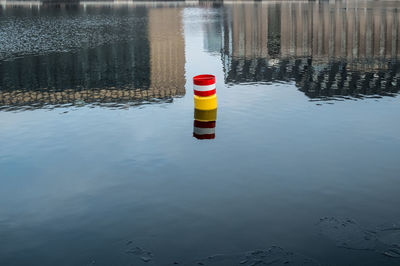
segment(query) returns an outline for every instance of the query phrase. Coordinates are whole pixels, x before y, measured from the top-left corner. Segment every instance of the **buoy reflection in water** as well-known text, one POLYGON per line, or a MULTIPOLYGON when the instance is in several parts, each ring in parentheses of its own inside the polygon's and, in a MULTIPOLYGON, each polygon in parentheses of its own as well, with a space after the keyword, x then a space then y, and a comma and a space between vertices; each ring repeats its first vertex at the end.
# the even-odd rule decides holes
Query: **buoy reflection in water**
POLYGON ((214 139, 215 137, 215 131, 217 116, 217 109, 211 110, 204 110, 194 109, 194 116, 193 133, 193 137, 194 137, 201 140, 208 139, 214 139))

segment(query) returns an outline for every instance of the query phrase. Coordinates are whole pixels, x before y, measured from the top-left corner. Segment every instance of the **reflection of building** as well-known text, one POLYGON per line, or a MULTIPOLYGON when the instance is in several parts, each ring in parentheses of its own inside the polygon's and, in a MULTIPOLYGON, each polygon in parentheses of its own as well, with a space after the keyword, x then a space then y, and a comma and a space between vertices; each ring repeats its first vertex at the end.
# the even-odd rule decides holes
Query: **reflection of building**
POLYGON ((294 81, 297 87, 309 97, 350 96, 362 97, 362 95, 391 95, 400 91, 400 61, 394 61, 390 63, 382 62, 386 69, 377 68, 373 69, 364 67, 364 63, 350 63, 338 61, 330 61, 324 64, 318 62, 314 62, 312 58, 306 58, 271 60, 262 58, 246 59, 237 58, 232 60, 229 69, 226 74, 226 82, 233 83, 266 82, 294 81))
POLYGON ((398 9, 382 4, 377 8, 373 8, 372 3, 359 6, 347 2, 333 5, 325 3, 301 2, 276 3, 255 5, 233 5, 228 7, 226 16, 230 19, 226 34, 231 39, 226 39, 224 46, 225 52, 234 56, 247 57, 301 56, 344 57, 353 59, 357 58, 386 57, 400 56, 400 14, 398 9))
POLYGON ((148 32, 150 49, 150 66, 151 72, 150 79, 152 88, 160 88, 175 89, 181 94, 185 93, 184 87, 185 85, 185 56, 184 52, 185 48, 182 24, 182 16, 180 8, 154 8, 149 10, 149 34, 148 32))
POLYGON ((354 93, 367 94, 396 92, 400 90, 399 70, 400 44, 400 11, 391 5, 399 5, 392 2, 357 2, 346 1, 332 4, 325 2, 278 2, 249 5, 228 5, 225 10, 224 17, 220 19, 220 25, 223 25, 223 35, 219 38, 223 39, 222 56, 225 72, 226 83, 236 83, 258 81, 295 81, 297 86, 310 97, 317 97, 325 95, 353 95, 354 93))
MULTIPOLYGON (((181 10, 177 8, 151 9, 153 8, 134 7, 128 11, 129 15, 141 20, 143 23, 127 28, 123 24, 119 26, 117 34, 122 34, 124 38, 93 47, 73 49, 69 52, 62 52, 46 53, 42 55, 29 55, 6 61, 0 61, 0 109, 12 109, 20 106, 39 107, 49 104, 61 104, 78 102, 93 103, 131 103, 136 104, 144 100, 151 101, 161 99, 168 99, 185 94, 185 64, 184 43, 181 20, 181 10)), ((78 22, 81 17, 82 10, 69 9, 64 12, 75 12, 78 22)), ((91 6, 86 12, 102 13, 102 9, 91 6)), ((108 16, 116 16, 108 9, 104 11, 108 16)), ((51 7, 47 7, 41 12, 51 12, 51 7)), ((117 15, 126 10, 117 9, 117 15)), ((27 7, 27 16, 31 15, 27 7)))
POLYGON ((399 43, 400 31, 400 16, 399 11, 390 7, 386 7, 384 2, 373 7, 373 2, 366 6, 359 6, 354 3, 339 4, 335 5, 295 4, 282 6, 282 17, 287 18, 282 23, 282 44, 282 55, 294 56, 321 56, 340 57, 352 59, 382 57, 391 57, 400 55, 399 43))

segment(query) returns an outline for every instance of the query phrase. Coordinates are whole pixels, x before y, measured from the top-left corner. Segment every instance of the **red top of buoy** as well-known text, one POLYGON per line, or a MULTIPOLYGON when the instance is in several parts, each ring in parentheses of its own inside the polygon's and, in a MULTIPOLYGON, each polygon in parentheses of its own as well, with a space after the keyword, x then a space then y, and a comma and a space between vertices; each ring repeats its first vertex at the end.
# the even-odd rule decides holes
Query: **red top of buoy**
POLYGON ((193 76, 193 81, 195 85, 198 85, 203 86, 215 84, 215 77, 214 75, 206 74, 201 74, 203 75, 198 75, 194 77, 193 76))

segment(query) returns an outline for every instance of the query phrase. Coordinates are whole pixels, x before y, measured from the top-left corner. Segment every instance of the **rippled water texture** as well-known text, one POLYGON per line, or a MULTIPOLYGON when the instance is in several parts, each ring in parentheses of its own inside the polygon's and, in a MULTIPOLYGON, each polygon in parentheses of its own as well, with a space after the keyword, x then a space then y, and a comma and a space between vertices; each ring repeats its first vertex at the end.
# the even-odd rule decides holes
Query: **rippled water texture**
POLYGON ((74 4, 0 1, 0 265, 372 265, 400 265, 400 163, 400 102, 400 3, 396 1, 283 1, 234 3, 194 2, 147 3, 119 2, 82 2, 74 4), (219 109, 208 112, 194 111, 192 77, 204 73, 215 74, 219 109))

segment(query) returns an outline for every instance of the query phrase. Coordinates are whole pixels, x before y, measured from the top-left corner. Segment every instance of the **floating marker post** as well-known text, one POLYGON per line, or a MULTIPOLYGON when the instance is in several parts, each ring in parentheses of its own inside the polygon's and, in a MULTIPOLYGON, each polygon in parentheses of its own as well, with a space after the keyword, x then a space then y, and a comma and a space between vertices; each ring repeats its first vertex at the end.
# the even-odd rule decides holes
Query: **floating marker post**
POLYGON ((198 75, 193 77, 194 89, 194 101, 195 109, 202 110, 213 110, 217 108, 217 101, 215 81, 215 76, 207 74, 198 75))

